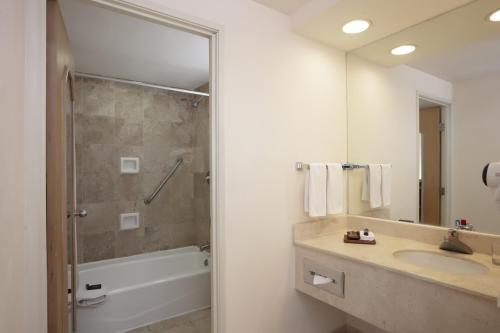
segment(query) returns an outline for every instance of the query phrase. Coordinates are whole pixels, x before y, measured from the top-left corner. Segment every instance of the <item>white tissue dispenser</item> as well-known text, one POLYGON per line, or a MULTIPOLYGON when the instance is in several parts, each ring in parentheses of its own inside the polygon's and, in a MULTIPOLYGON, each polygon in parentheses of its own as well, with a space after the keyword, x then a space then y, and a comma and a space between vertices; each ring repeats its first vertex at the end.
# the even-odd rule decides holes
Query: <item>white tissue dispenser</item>
POLYGON ((304 265, 303 275, 304 282, 308 284, 323 290, 340 297, 344 298, 345 273, 319 264, 312 260, 304 257, 303 265, 304 265))

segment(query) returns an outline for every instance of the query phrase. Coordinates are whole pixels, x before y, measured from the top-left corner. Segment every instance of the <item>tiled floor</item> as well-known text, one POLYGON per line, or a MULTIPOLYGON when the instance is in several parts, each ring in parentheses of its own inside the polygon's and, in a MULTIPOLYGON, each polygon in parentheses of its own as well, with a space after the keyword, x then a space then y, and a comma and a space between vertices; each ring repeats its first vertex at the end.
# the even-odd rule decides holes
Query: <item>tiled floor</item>
POLYGON ((205 309, 181 316, 150 325, 130 331, 128 333, 210 333, 211 327, 211 309, 205 309))

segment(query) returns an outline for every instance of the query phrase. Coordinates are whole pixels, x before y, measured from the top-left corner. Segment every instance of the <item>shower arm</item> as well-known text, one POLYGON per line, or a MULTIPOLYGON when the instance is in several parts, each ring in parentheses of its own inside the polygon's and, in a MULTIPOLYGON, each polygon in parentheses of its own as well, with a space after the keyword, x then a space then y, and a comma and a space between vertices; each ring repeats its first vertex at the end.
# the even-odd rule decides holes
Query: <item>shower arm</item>
POLYGON ((153 201, 162 189, 170 179, 175 173, 179 167, 183 162, 183 158, 179 158, 176 163, 172 170, 164 177, 155 189, 144 201, 145 204, 148 205, 153 201))

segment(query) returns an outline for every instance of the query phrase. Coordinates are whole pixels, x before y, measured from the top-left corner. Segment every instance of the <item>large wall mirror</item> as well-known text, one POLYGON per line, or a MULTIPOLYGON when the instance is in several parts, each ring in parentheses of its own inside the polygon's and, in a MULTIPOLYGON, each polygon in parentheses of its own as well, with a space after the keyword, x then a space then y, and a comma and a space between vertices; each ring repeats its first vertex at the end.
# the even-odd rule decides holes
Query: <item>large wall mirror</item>
POLYGON ((348 145, 349 162, 363 165, 389 165, 385 189, 382 184, 382 198, 374 199, 369 190, 378 176, 384 178, 383 167, 380 176, 364 168, 349 171, 349 214, 385 218, 405 222, 420 223, 446 227, 453 227, 458 219, 464 227, 480 232, 500 233, 500 198, 495 200, 495 189, 486 187, 482 179, 483 168, 490 162, 500 161, 500 27, 499 16, 500 0, 478 0, 349 52, 347 57, 348 145))

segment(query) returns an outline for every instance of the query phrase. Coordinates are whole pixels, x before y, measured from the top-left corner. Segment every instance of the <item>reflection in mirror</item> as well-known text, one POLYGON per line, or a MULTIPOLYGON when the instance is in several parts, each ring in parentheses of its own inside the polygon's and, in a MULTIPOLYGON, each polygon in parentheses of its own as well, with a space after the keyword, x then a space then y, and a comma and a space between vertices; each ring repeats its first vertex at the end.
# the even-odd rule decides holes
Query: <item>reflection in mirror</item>
MULTIPOLYGON (((500 233, 500 192, 497 200, 495 190, 485 186, 481 175, 486 164, 500 160, 500 45, 500 23, 489 19, 500 7, 500 1, 478 0, 349 52, 347 58, 348 144, 349 163, 370 164, 369 169, 349 171, 349 213, 353 214, 454 228, 458 222, 461 228, 490 233, 500 233), (403 45, 414 45, 413 52, 396 56, 392 50, 403 45), (386 173, 382 165, 391 165, 386 173), (379 204, 373 197, 381 196, 379 204)), ((491 164, 489 175, 496 175, 491 164)))

